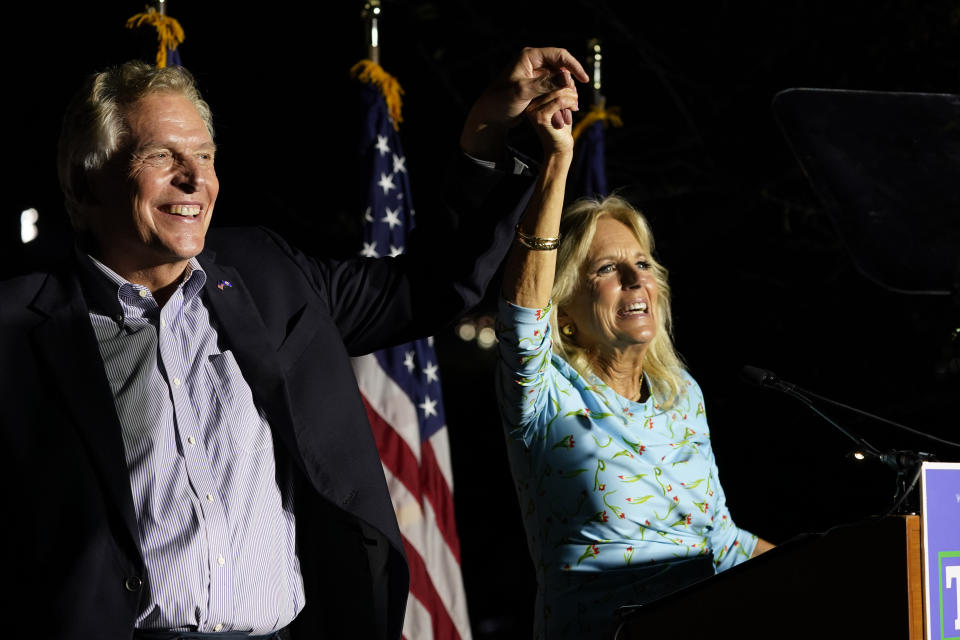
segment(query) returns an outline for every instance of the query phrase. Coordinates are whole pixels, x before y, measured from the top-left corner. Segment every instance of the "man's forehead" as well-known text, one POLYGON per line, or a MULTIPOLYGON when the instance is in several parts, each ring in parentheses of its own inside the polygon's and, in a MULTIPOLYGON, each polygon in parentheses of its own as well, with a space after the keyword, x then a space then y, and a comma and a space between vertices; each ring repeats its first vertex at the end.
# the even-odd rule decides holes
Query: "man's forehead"
POLYGON ((136 140, 129 140, 138 147, 166 144, 180 138, 194 146, 214 147, 214 143, 206 123, 197 108, 188 97, 178 92, 166 91, 159 91, 150 93, 125 106, 122 114, 127 126, 127 131, 136 140))

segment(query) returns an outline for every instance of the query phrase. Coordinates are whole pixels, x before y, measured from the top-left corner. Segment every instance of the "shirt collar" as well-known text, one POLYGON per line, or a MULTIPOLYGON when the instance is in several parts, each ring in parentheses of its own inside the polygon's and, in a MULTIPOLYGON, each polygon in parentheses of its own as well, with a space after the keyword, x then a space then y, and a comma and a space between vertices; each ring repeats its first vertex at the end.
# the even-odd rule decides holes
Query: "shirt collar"
MULTIPOLYGON (((82 288, 89 307, 92 311, 110 316, 119 324, 122 324, 124 314, 122 305, 120 301, 121 291, 125 286, 135 286, 104 264, 75 246, 75 251, 79 268, 79 276, 82 288)), ((185 304, 201 293, 206 280, 206 274, 195 257, 189 259, 181 285, 185 304)))

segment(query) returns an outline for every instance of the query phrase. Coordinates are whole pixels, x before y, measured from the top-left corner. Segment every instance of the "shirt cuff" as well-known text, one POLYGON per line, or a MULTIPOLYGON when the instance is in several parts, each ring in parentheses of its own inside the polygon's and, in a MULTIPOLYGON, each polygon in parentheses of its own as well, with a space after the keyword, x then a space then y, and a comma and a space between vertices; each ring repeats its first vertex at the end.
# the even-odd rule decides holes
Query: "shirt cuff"
POLYGON ((500 159, 496 161, 486 160, 475 157, 462 150, 461 153, 477 165, 493 170, 512 175, 524 175, 529 173, 530 165, 523 160, 510 149, 506 149, 500 159))
POLYGON ((552 310, 552 300, 543 308, 538 309, 519 306, 501 297, 500 300, 500 316, 506 318, 511 318, 515 323, 533 324, 543 322, 548 319, 552 310))

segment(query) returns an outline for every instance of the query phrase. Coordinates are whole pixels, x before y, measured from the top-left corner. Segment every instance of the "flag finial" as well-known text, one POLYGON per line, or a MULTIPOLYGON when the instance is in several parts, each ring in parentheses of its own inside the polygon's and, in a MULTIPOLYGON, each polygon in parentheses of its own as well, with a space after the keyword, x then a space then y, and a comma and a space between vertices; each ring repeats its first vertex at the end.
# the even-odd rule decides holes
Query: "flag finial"
POLYGON ((366 0, 361 16, 365 19, 368 53, 368 58, 379 65, 380 60, 379 53, 379 21, 382 11, 380 0, 366 0))

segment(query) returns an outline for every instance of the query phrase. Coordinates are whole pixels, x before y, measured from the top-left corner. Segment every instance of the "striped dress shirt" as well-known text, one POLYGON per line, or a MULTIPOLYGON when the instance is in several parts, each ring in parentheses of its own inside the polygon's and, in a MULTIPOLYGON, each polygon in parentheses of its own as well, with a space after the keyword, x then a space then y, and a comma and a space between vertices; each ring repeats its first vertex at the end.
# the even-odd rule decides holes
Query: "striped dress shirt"
POLYGON ((138 615, 137 628, 204 631, 244 631, 261 634, 282 628, 291 622, 304 605, 303 581, 296 555, 292 492, 278 487, 271 431, 229 349, 221 350, 202 295, 206 274, 193 258, 180 285, 161 309, 146 287, 130 283, 91 256, 81 256, 84 292, 120 423, 138 526, 140 549, 146 566, 149 597, 138 615))

